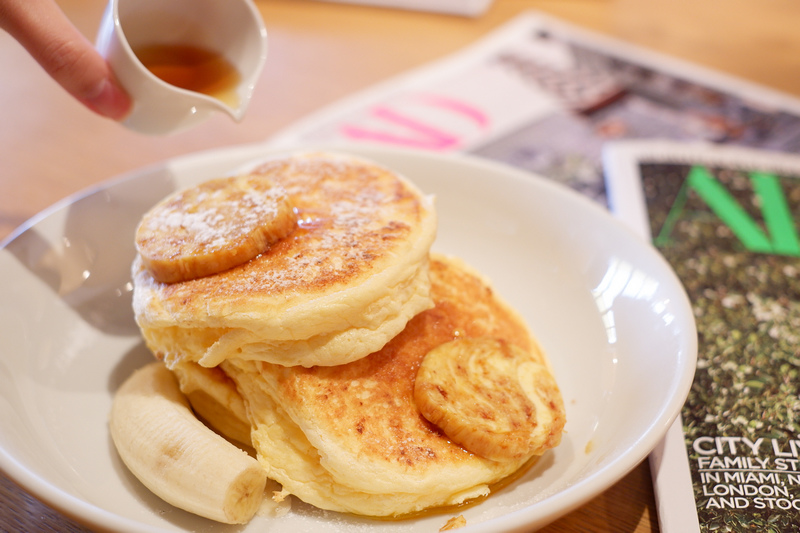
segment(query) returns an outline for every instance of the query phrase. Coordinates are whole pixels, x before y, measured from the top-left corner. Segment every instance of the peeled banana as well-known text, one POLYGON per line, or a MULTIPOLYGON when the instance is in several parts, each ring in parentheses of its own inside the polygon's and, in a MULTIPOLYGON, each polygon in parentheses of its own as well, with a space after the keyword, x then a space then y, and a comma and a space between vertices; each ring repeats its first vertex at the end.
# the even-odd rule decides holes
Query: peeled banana
POLYGON ((246 523, 254 516, 263 500, 267 478, 265 469, 252 457, 209 429, 194 416, 186 399, 180 391, 176 378, 161 362, 154 362, 134 372, 121 386, 114 397, 109 421, 111 437, 122 460, 132 473, 150 490, 165 501, 186 511, 220 522, 232 524, 246 523))
POLYGON ((136 247, 145 266, 156 281, 167 283, 185 281, 218 273, 247 262, 265 251, 276 242, 290 234, 297 227, 297 218, 292 203, 283 187, 262 176, 245 175, 211 180, 178 192, 164 199, 144 215, 137 229, 135 239, 136 247))
POLYGON ((512 344, 493 338, 461 338, 443 344, 426 353, 416 376, 414 396, 416 404, 423 416, 441 429, 453 441, 468 451, 490 460, 499 461, 516 460, 533 455, 539 455, 558 444, 565 421, 563 402, 557 385, 548 368, 529 352, 512 344))

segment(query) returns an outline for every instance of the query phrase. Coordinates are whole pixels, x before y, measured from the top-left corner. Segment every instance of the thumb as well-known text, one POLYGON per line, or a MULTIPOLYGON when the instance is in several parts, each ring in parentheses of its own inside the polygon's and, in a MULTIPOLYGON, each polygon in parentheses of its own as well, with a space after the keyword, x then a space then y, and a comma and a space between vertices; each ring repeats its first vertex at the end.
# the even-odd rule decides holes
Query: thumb
POLYGON ((64 14, 52 0, 0 0, 0 26, 19 42, 56 82, 74 97, 90 109, 101 115, 117 120, 124 118, 130 110, 131 104, 130 98, 119 85, 105 60, 99 54, 92 45, 70 22, 64 14))

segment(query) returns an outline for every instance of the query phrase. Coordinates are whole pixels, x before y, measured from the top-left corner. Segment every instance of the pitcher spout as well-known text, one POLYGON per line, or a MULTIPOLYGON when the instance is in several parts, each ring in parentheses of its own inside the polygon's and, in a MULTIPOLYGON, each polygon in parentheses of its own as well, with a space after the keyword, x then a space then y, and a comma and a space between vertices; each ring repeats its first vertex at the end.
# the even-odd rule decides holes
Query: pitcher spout
POLYGON ((111 0, 97 38, 97 48, 110 64, 121 84, 134 100, 133 110, 123 124, 142 133, 164 134, 183 130, 204 120, 215 112, 222 112, 239 122, 244 115, 265 62, 267 48, 266 31, 259 13, 252 0, 111 0))

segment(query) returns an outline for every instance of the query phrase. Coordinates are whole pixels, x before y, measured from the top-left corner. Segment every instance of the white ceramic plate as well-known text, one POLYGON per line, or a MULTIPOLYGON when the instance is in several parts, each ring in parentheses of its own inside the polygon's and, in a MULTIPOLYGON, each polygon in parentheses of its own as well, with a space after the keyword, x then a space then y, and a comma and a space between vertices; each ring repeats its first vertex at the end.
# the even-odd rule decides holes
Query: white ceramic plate
MULTIPOLYGON (((678 413, 691 384, 696 358, 696 332, 689 303, 677 278, 660 255, 592 202, 547 180, 482 160, 360 147, 347 149, 397 170, 437 197, 440 227, 435 250, 460 256, 492 279, 498 291, 523 314, 552 361, 566 404, 568 422, 562 444, 520 479, 478 505, 463 510, 470 531, 510 531, 540 527, 591 499, 633 469, 655 446, 678 413)), ((133 369, 152 359, 139 338, 130 307, 129 265, 134 255, 133 232, 142 212, 175 188, 219 176, 267 155, 263 147, 243 147, 185 157, 129 174, 60 204, 33 220, 0 250, 0 428, 0 468, 37 497, 90 526, 117 531, 251 531, 268 532, 387 531, 438 531, 448 516, 437 515, 401 522, 370 521, 321 511, 300 504, 279 520, 258 517, 244 529, 222 526, 169 507, 140 485, 121 464, 109 439, 106 422, 113 392, 133 369)))

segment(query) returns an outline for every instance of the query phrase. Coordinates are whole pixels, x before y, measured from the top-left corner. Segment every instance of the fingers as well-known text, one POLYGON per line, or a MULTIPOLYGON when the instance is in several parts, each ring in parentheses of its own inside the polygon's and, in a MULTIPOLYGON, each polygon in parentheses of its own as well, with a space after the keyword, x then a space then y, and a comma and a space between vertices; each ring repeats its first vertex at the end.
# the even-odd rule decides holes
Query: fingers
POLYGON ((70 22, 64 14, 52 0, 0 0, 0 26, 13 36, 44 69, 48 74, 73 96, 90 109, 101 115, 117 120, 124 119, 131 107, 130 99, 116 81, 108 65, 91 44, 70 22))

